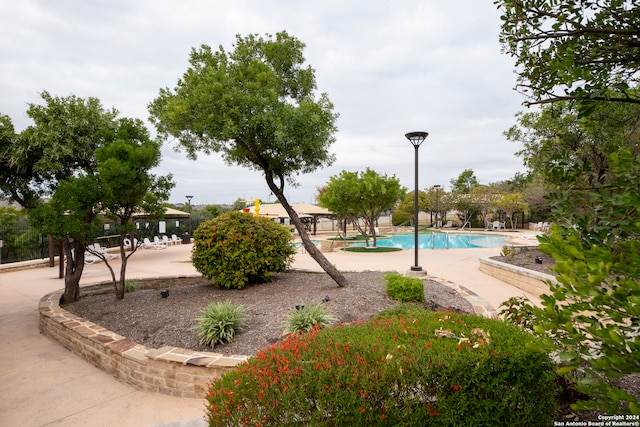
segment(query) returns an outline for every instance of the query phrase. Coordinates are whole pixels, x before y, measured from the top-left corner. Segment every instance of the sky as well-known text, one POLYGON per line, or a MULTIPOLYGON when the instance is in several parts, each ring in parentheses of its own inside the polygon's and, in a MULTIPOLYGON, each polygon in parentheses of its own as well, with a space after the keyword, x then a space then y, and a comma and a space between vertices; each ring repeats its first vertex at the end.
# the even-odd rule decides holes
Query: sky
MULTIPOLYGON (((285 194, 291 203, 315 203, 318 188, 343 170, 363 171, 368 167, 383 175, 395 176, 411 191, 414 187, 414 149, 404 135, 412 131, 427 131, 429 135, 419 150, 419 189, 438 184, 450 190, 450 182, 466 169, 472 169, 481 184, 505 180, 524 170, 521 159, 513 154, 521 147, 507 140, 502 133, 515 124, 515 113, 524 110, 522 96, 515 91, 514 59, 499 52, 500 13, 490 0, 312 0, 184 0, 180 2, 164 0, 0 0, 0 114, 8 114, 18 132, 32 124, 26 113, 29 104, 43 104, 40 94, 45 90, 54 96, 97 97, 106 109, 116 108, 122 117, 144 119, 152 135, 156 135, 146 108, 163 87, 172 89, 188 68, 190 51, 203 45, 231 50, 236 35, 273 34, 284 30, 304 43, 306 63, 315 69, 318 91, 327 93, 338 115, 336 141, 329 149, 337 158, 332 166, 298 177, 298 188, 286 187, 285 194)), ((171 172, 176 184, 168 201, 185 204, 187 195, 193 196, 191 204, 229 204, 238 199, 274 201, 261 172, 225 164, 220 155, 200 155, 195 162, 176 150, 177 142, 171 139, 163 144, 161 165, 152 172, 161 176, 171 172)))

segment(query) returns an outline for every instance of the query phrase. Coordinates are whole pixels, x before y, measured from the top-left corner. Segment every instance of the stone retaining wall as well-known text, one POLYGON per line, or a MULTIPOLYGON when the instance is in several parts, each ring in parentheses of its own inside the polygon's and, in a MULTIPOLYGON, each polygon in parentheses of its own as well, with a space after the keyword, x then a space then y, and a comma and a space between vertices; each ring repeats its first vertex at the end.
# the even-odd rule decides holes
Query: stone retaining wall
MULTIPOLYGON (((225 356, 217 353, 189 351, 181 348, 168 346, 157 349, 146 347, 69 312, 58 306, 63 289, 44 296, 39 302, 40 322, 40 331, 76 354, 123 382, 140 390, 179 397, 202 398, 206 397, 206 385, 211 379, 218 378, 225 372, 248 360, 247 356, 225 356)), ((98 293, 113 292, 112 287, 102 284, 82 289, 84 293, 91 292, 98 293)))
POLYGON ((504 282, 519 288, 537 297, 545 293, 549 293, 549 286, 544 282, 548 281, 555 282, 554 276, 523 268, 491 259, 487 257, 479 258, 480 264, 479 269, 484 273, 499 279, 504 282))

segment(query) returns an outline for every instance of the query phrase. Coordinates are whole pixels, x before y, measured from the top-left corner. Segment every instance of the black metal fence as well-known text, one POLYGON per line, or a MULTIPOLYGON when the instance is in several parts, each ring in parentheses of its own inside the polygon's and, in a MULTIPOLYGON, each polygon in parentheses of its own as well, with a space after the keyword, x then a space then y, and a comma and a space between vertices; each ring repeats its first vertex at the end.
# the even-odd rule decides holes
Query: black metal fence
MULTIPOLYGON (((0 250, 0 263, 2 264, 49 258, 49 237, 28 225, 12 226, 0 226, 0 238, 2 242, 0 250)), ((170 237, 174 234, 180 238, 191 229, 191 235, 202 221, 197 219, 190 220, 186 219, 174 220, 169 219, 158 222, 137 221, 135 235, 140 240, 145 237, 151 238, 156 235, 166 235, 170 237)), ((117 230, 107 226, 97 230, 96 242, 105 247, 114 247, 119 245, 119 236, 117 230)), ((59 246, 56 242, 53 249, 55 256, 59 255, 59 246)))
POLYGON ((6 227, 0 226, 0 241, 2 241, 2 246, 0 249, 0 263, 8 263, 38 259, 49 258, 49 253, 48 236, 41 233, 37 230, 28 226, 18 226, 6 227))

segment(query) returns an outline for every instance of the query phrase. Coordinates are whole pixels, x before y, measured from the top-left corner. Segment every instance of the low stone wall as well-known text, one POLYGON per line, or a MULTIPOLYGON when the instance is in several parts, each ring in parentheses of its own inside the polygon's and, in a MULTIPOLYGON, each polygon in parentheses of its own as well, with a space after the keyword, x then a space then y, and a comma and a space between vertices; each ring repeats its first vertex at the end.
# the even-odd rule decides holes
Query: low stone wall
POLYGON ((519 288, 537 297, 545 293, 549 293, 549 287, 544 281, 556 282, 554 276, 541 273, 509 264, 497 261, 487 257, 479 258, 480 264, 479 270, 484 273, 499 279, 504 282, 519 288))
MULTIPOLYGON (((176 347, 148 348, 69 312, 61 308, 59 304, 63 289, 44 296, 39 302, 40 322, 40 331, 66 348, 123 382, 140 390, 179 397, 202 398, 206 397, 206 385, 211 379, 218 378, 225 372, 248 360, 247 356, 226 356, 216 353, 191 351, 176 347)), ((83 293, 92 292, 96 293, 113 292, 112 288, 103 284, 87 288, 83 287, 83 293)))

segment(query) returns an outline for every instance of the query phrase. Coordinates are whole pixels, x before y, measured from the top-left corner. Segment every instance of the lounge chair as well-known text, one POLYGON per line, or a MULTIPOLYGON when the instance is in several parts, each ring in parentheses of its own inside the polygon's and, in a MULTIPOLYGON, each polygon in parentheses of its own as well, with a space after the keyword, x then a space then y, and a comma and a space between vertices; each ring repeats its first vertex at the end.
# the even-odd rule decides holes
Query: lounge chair
POLYGON ((168 236, 164 235, 162 237, 162 243, 168 246, 169 245, 173 245, 174 243, 173 241, 168 238, 168 236))
POLYGON ((171 239, 171 241, 175 244, 180 244, 183 242, 174 234, 172 234, 171 239))
POLYGON ((166 245, 162 243, 158 242, 153 242, 153 243, 148 239, 150 238, 144 238, 143 241, 142 247, 146 249, 166 249, 166 245))
MULTIPOLYGON (((94 255, 87 251, 85 251, 84 254, 84 263, 87 264, 94 264, 95 262, 102 261, 102 259, 95 255, 94 255)), ((71 252, 73 257, 75 258, 75 252, 72 248, 71 252)), ((68 262, 68 258, 67 260, 66 256, 64 262, 68 262)))
POLYGON ((453 224, 452 225, 452 221, 447 221, 447 223, 441 228, 451 228, 453 224))
POLYGON ((96 257, 100 259, 100 256, 103 256, 108 259, 114 259, 118 257, 116 254, 109 253, 107 252, 107 248, 102 246, 98 243, 94 243, 93 245, 88 245, 87 247, 89 254, 96 257))
POLYGON ((84 263, 87 264, 94 264, 95 262, 102 261, 102 259, 95 255, 89 252, 85 252, 84 257, 84 263))

